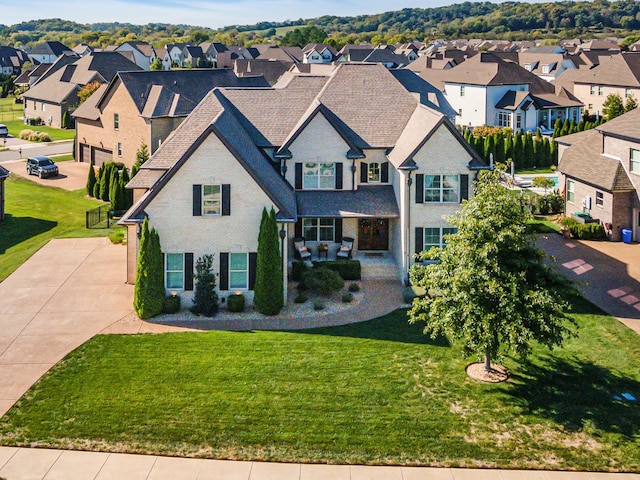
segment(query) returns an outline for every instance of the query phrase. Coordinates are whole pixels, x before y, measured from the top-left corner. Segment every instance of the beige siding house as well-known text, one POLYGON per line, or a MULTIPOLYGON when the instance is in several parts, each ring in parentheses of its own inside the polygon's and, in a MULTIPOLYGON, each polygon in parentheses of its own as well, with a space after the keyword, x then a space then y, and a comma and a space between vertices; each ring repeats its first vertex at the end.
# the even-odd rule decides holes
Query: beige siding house
POLYGON ((252 300, 258 234, 262 209, 275 208, 280 229, 285 238, 283 256, 285 265, 294 257, 294 239, 303 237, 316 259, 320 242, 328 246, 328 259, 335 259, 344 237, 355 240, 352 255, 366 265, 371 258, 385 259, 387 277, 404 283, 415 253, 435 245, 441 245, 450 228, 443 216, 455 213, 471 192, 472 181, 477 171, 486 167, 443 113, 425 106, 380 64, 344 64, 327 75, 291 74, 271 89, 219 88, 206 95, 184 122, 174 131, 127 186, 135 190, 136 202, 123 218, 129 235, 128 282, 134 282, 139 226, 145 217, 158 230, 165 259, 166 292, 178 292, 188 302, 192 297, 194 260, 205 254, 214 254, 221 298, 242 290, 252 300))

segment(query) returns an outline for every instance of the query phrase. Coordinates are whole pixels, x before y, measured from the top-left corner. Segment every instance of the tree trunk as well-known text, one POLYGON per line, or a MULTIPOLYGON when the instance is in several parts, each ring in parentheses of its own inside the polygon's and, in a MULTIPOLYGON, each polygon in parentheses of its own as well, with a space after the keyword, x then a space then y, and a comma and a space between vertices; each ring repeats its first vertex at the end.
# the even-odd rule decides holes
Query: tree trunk
POLYGON ((490 371, 491 369, 491 357, 488 349, 486 349, 485 352, 484 357, 485 355, 485 369, 486 371, 490 371))

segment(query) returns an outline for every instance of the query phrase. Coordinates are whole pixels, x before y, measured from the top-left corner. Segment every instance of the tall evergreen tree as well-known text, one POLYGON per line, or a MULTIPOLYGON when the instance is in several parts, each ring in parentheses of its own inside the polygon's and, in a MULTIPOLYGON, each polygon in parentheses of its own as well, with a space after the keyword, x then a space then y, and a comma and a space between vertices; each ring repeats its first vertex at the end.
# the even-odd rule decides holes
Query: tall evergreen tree
POLYGON ((500 163, 504 163, 506 159, 505 154, 505 143, 504 138, 502 133, 497 133, 494 140, 495 148, 495 154, 494 161, 500 163))
POLYGON ((270 214, 263 208, 262 218, 258 240, 256 279, 254 294, 254 303, 259 312, 266 315, 277 315, 284 305, 283 292, 283 280, 282 259, 280 255, 278 230, 275 211, 272 206, 270 214))
POLYGON ((86 186, 86 190, 88 195, 93 197, 94 191, 94 187, 96 183, 96 177, 95 170, 93 164, 89 164, 88 176, 86 186))
POLYGON ((513 160, 513 136, 511 135, 507 135, 504 140, 505 160, 505 162, 510 159, 513 160))
POLYGON ((553 138, 560 136, 560 132, 562 128, 562 122, 559 118, 555 121, 554 126, 554 131, 552 137, 553 138))
POLYGON ((569 134, 570 123, 568 118, 566 118, 562 125, 559 136, 564 136, 568 134, 569 134))
POLYGON ((489 163, 491 156, 495 159, 495 138, 493 134, 488 134, 485 138, 484 150, 483 155, 485 162, 489 163))
POLYGON ((142 228, 136 271, 136 280, 134 288, 134 308, 138 316, 142 319, 150 318, 162 312, 162 307, 165 294, 162 255, 159 236, 154 228, 150 230, 148 225, 148 221, 145 217, 142 228))
POLYGON ((638 104, 633 95, 630 95, 627 99, 625 103, 624 108, 625 112, 628 112, 636 108, 637 108, 638 104))
POLYGON ((542 166, 543 168, 548 167, 551 165, 551 151, 550 142, 549 140, 546 136, 543 140, 543 162, 542 166))
POLYGON ((217 293, 215 289, 216 285, 216 276, 213 270, 213 255, 204 255, 197 259, 195 267, 196 269, 195 279, 196 281, 193 302, 192 312, 196 314, 201 314, 210 317, 214 316, 218 311, 219 307, 217 293))
POLYGON ((100 199, 104 201, 109 201, 109 193, 111 177, 111 167, 113 166, 113 162, 108 162, 102 165, 102 177, 100 181, 100 199))
POLYGON ((551 141, 550 144, 551 161, 551 165, 553 165, 557 166, 558 164, 558 153, 557 144, 555 141, 551 141))
POLYGON ((136 173, 142 165, 149 159, 149 151, 148 146, 143 141, 136 153, 136 159, 134 165, 136 168, 136 173))
POLYGON ((523 143, 522 134, 518 131, 515 135, 514 139, 513 154, 513 161, 516 169, 522 169, 524 166, 524 147, 523 143))
POLYGON ((534 153, 533 138, 530 132, 527 132, 523 138, 524 157, 523 166, 526 168, 533 168, 535 160, 534 153))

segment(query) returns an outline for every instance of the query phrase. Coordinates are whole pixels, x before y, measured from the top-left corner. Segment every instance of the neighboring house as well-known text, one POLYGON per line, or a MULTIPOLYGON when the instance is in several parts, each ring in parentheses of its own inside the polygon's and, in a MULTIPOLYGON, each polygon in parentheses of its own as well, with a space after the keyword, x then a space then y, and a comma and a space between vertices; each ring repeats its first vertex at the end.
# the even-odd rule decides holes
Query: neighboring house
POLYGON ((30 87, 36 83, 45 73, 50 68, 52 64, 39 64, 30 71, 26 71, 19 75, 14 82, 15 85, 25 89, 30 87))
POLYGON ((276 83, 284 73, 290 70, 295 64, 291 61, 286 61, 263 59, 236 59, 234 62, 233 72, 239 77, 252 76, 263 76, 272 86, 276 83))
POLYGON ((581 117, 582 103, 567 91, 560 88, 557 94, 553 85, 521 67, 517 63, 503 60, 493 53, 482 52, 453 68, 444 70, 427 69, 421 72, 420 76, 445 92, 446 99, 458 113, 456 124, 474 127, 484 125, 492 125, 511 128, 515 131, 535 131, 537 127, 543 126, 551 130, 557 119, 563 120, 567 118, 578 123, 581 117))
POLYGON ((302 49, 303 55, 302 63, 309 64, 330 63, 337 59, 338 55, 337 51, 332 46, 324 44, 308 44, 302 49))
MULTIPOLYGON (((263 208, 275 208, 283 240, 283 264, 293 257, 293 239, 301 236, 315 253, 320 242, 329 245, 329 258, 334 258, 344 237, 355 239, 353 256, 362 261, 366 279, 368 252, 387 260, 384 275, 404 283, 415 253, 443 243, 443 236, 454 230, 445 218, 460 209, 460 203, 471 195, 474 174, 486 166, 442 113, 424 106, 380 64, 341 64, 330 76, 291 75, 287 82, 270 89, 216 89, 209 93, 127 185, 134 190, 135 203, 120 222, 128 228, 128 282, 134 282, 140 224, 146 217, 159 234, 165 265, 165 285, 167 292, 177 292, 187 303, 193 298, 193 261, 205 254, 214 254, 219 293, 222 299, 239 290, 252 302, 260 221, 263 208)), ((286 288, 288 276, 286 268, 282 269, 286 288)))
POLYGON ((5 220, 5 183, 4 185, 5 179, 11 174, 8 170, 0 165, 0 221, 5 220))
POLYGON ((634 241, 640 241, 640 109, 635 109, 591 130, 556 138, 558 144, 560 181, 565 195, 565 210, 569 216, 575 212, 586 212, 603 224, 609 238, 614 241, 621 240, 623 229, 631 229, 634 241))
POLYGON ((165 47, 165 52, 162 58, 163 68, 165 70, 169 70, 172 68, 181 66, 182 51, 187 44, 181 43, 183 44, 167 44, 165 47))
POLYGON ((633 96, 636 101, 640 101, 640 52, 623 52, 612 56, 596 67, 590 70, 566 71, 554 84, 565 88, 581 101, 591 114, 602 114, 603 104, 609 94, 618 94, 625 102, 628 97, 633 96))
POLYGON ((81 58, 74 56, 63 56, 47 71, 45 75, 26 92, 22 96, 24 100, 24 119, 26 124, 31 119, 39 119, 47 125, 58 128, 62 128, 62 119, 65 112, 72 113, 79 103, 78 92, 83 86, 94 81, 101 83, 109 83, 118 72, 127 71, 142 70, 138 66, 128 60, 118 52, 94 52, 81 58), (53 69, 53 73, 48 73, 53 69))
POLYGON ((104 85, 72 114, 76 120, 77 161, 90 162, 98 166, 109 160, 121 162, 130 167, 134 164, 137 151, 143 142, 149 147, 150 153, 154 153, 160 145, 196 106, 209 91, 216 87, 269 87, 268 82, 262 77, 237 78, 231 70, 198 70, 148 71, 120 72, 108 85, 104 85))
POLYGON ((22 65, 29 60, 27 53, 22 50, 7 46, 0 46, 0 74, 9 75, 19 75, 22 70, 22 65))
POLYGON ((497 53, 495 54, 504 60, 510 60, 517 63, 526 70, 534 74, 544 80, 551 82, 568 70, 577 68, 573 61, 574 56, 564 53, 540 53, 532 52, 533 49, 522 52, 513 52, 497 53))
POLYGON ((383 65, 388 69, 405 67, 411 63, 411 60, 404 55, 395 53, 391 48, 382 48, 378 47, 373 49, 362 49, 362 48, 351 50, 348 57, 350 61, 379 63, 383 65))
POLYGON ((181 55, 180 67, 185 68, 198 68, 204 66, 207 62, 203 52, 202 48, 198 46, 188 45, 183 48, 181 55))
POLYGON ((224 44, 217 42, 204 42, 199 45, 202 51, 205 59, 213 68, 217 68, 219 54, 230 51, 224 44))
POLYGON ((274 60, 283 62, 302 63, 303 53, 301 48, 297 47, 293 47, 269 45, 257 45, 254 47, 258 50, 259 54, 253 58, 260 60, 274 60))
POLYGON ((37 45, 32 49, 27 51, 27 52, 33 63, 54 63, 60 55, 73 54, 72 50, 60 42, 56 41, 47 41, 37 45))
POLYGON ((77 44, 72 50, 74 53, 81 57, 87 55, 91 53, 95 50, 94 48, 86 44, 77 44))
POLYGON ((126 42, 117 47, 115 51, 120 52, 130 52, 133 56, 133 62, 144 70, 150 70, 150 66, 157 56, 153 46, 145 42, 126 42))
POLYGON ((215 68, 234 68, 235 60, 250 60, 259 55, 259 52, 253 48, 248 48, 237 46, 228 46, 226 51, 221 51, 216 55, 215 68))

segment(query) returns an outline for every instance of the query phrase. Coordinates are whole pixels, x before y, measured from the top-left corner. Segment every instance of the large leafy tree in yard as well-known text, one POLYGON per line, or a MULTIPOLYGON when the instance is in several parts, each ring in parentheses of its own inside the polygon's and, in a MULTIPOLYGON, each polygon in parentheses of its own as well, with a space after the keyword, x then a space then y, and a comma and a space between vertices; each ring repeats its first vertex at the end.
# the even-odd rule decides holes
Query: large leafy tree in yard
POLYGON ((607 121, 609 121, 625 113, 623 101, 619 94, 609 94, 605 100, 603 104, 603 108, 602 112, 607 121))
POLYGON ((134 288, 134 308, 138 316, 142 319, 150 318, 161 313, 165 294, 164 287, 163 263, 159 236, 154 228, 149 229, 147 218, 143 221, 136 272, 136 280, 134 288))
POLYGON ((278 232, 275 209, 271 209, 269 214, 265 207, 263 211, 258 240, 256 279, 254 291, 254 303, 259 312, 266 315, 277 315, 283 307, 283 281, 282 260, 280 254, 278 232))
POLYGON ((450 221, 457 229, 457 233, 449 236, 445 247, 424 252, 423 256, 438 260, 434 265, 414 265, 409 273, 412 283, 423 287, 430 293, 426 298, 414 300, 410 315, 410 322, 426 322, 425 333, 433 337, 444 335, 453 340, 461 340, 464 355, 484 355, 485 369, 491 370, 491 359, 498 358, 507 350, 524 357, 530 353, 533 340, 550 347, 561 345, 565 337, 571 333, 572 320, 565 313, 569 307, 566 298, 575 291, 567 279, 554 271, 552 266, 545 262, 545 255, 526 234, 527 215, 522 209, 519 200, 499 184, 496 172, 483 171, 475 185, 475 194, 450 221))

